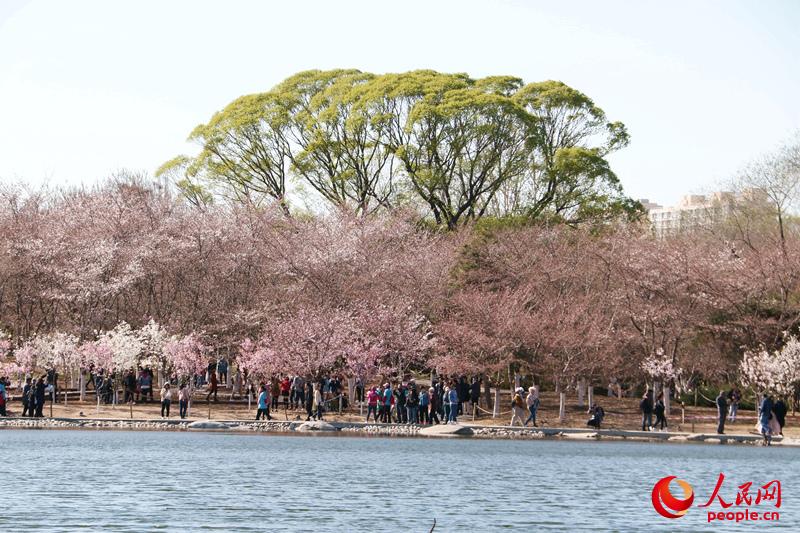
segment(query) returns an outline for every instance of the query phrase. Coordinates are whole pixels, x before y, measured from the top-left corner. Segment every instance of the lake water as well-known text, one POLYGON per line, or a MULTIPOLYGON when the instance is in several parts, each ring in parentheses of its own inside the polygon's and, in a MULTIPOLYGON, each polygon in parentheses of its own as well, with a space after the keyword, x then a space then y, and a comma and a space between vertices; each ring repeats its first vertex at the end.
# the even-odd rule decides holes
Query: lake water
MULTIPOLYGON (((800 526, 800 471, 796 466, 800 450, 789 448, 601 442, 406 439, 307 436, 303 437, 173 432, 0 430, 0 451, 4 459, 0 477, 0 531, 199 531, 428 532, 436 517, 436 532, 570 530, 621 531, 685 530, 746 531, 757 525, 759 530, 798 530, 800 526), (752 524, 706 524, 706 509, 692 507, 686 515, 673 521, 657 515, 649 501, 655 481, 670 474, 686 480, 695 488, 695 505, 707 502, 720 471, 727 476, 721 492, 726 501, 734 500, 738 485, 752 480, 754 488, 776 478, 783 483, 779 522, 752 524)), ((750 509, 764 512, 775 508, 763 503, 750 509)))

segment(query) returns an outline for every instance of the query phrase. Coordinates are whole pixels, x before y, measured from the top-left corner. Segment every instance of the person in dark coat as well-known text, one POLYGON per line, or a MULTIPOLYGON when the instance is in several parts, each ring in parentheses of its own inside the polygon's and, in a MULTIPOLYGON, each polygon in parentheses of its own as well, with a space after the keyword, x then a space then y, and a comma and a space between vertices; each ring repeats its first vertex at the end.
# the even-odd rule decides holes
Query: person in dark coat
POLYGON ((45 402, 45 385, 44 378, 40 377, 37 381, 35 386, 34 397, 35 407, 35 417, 43 417, 43 410, 45 402))
POLYGON ((783 399, 784 398, 779 398, 774 404, 772 411, 776 418, 779 424, 780 428, 780 435, 783 435, 783 428, 786 422, 787 406, 783 399))
POLYGON ((653 424, 652 421, 652 417, 654 408, 653 401, 651 395, 651 393, 648 389, 643 396, 640 405, 640 409, 642 413, 642 431, 649 431, 653 424))
POLYGON ((23 411, 21 417, 29 416, 33 416, 34 410, 32 404, 32 387, 31 378, 26 378, 25 384, 23 388, 22 397, 23 411))
POLYGON ((481 387, 481 383, 479 378, 472 378, 472 382, 470 388, 470 401, 472 404, 474 406, 478 404, 480 397, 481 387))
POLYGON ((726 420, 728 406, 727 401, 727 397, 725 391, 721 390, 716 400, 718 411, 718 423, 717 434, 723 434, 724 432, 725 418, 726 420))

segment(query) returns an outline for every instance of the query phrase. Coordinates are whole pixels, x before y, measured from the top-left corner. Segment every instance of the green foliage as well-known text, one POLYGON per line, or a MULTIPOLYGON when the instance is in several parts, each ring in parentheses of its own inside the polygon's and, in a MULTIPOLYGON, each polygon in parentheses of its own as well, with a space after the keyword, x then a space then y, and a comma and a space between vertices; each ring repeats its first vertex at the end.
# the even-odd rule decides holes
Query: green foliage
POLYGON ((463 73, 449 74, 426 70, 376 75, 352 69, 311 70, 292 75, 269 92, 239 97, 192 132, 189 138, 202 148, 193 158, 180 157, 168 162, 158 171, 176 175, 186 191, 220 191, 237 200, 263 198, 281 203, 288 216, 287 180, 296 180, 333 207, 365 215, 380 209, 424 205, 436 224, 450 229, 489 216, 582 223, 588 220, 639 216, 642 208, 626 197, 605 156, 630 142, 624 124, 607 120, 604 112, 587 96, 557 80, 527 84, 514 76, 492 76, 476 80, 463 73))

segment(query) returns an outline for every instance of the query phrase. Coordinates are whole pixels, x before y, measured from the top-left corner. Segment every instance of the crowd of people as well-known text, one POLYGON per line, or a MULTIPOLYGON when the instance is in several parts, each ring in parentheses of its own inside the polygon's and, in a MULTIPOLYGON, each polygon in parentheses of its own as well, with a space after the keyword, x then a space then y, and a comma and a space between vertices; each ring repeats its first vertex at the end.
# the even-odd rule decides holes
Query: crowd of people
MULTIPOLYGON (((478 378, 433 378, 430 386, 418 384, 414 379, 368 387, 359 379, 355 383, 353 399, 344 393, 344 378, 335 375, 312 381, 297 375, 276 376, 253 387, 239 370, 229 379, 227 359, 209 362, 207 371, 181 381, 175 375, 166 378, 158 395, 162 418, 170 417, 171 405, 177 398, 180 418, 187 418, 193 391, 205 386, 206 402, 217 401, 219 383, 230 384, 231 399, 245 391, 256 399, 256 420, 272 420, 271 412, 280 408, 304 412, 307 420, 322 420, 326 411, 340 410, 351 402, 366 410, 365 422, 427 425, 445 423, 458 423, 458 416, 477 413, 482 381, 478 378)), ((123 403, 142 403, 155 402, 156 379, 151 368, 144 367, 113 374, 89 368, 87 386, 93 386, 99 402, 117 403, 121 391, 123 403)), ((57 402, 58 373, 50 368, 43 375, 26 377, 19 396, 23 417, 43 417, 45 404, 48 400, 57 402)), ((758 405, 756 429, 764 438, 765 444, 770 445, 773 436, 783 434, 788 408, 784 398, 766 394, 758 405)), ((540 401, 539 387, 533 385, 527 389, 519 386, 513 391, 510 426, 536 427, 540 401)), ((647 388, 639 403, 642 431, 668 430, 664 395, 647 388)), ((728 390, 720 390, 715 402, 717 409, 717 433, 724 434, 726 421, 736 422, 742 392, 735 387, 728 390)), ((606 413, 598 403, 589 406, 587 426, 600 429, 606 413)), ((0 377, 0 416, 7 416, 10 382, 7 377, 0 377)))

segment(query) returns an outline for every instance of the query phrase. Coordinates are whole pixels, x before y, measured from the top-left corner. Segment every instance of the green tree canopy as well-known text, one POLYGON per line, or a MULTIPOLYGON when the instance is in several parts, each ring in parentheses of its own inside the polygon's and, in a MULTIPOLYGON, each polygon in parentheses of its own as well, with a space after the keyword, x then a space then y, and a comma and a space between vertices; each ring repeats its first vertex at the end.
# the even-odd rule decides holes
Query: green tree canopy
POLYGON ((424 207, 438 224, 449 228, 488 215, 521 215, 534 219, 552 216, 571 223, 591 218, 637 214, 641 206, 624 196, 621 185, 608 164, 607 155, 629 143, 624 124, 607 120, 604 112, 586 95, 556 80, 525 85, 521 79, 509 76, 494 76, 475 80, 464 74, 449 74, 426 70, 380 75, 342 69, 326 71, 312 70, 293 75, 268 92, 240 97, 192 132, 189 139, 201 147, 195 157, 180 156, 165 164, 158 172, 178 174, 179 187, 196 203, 208 203, 212 191, 239 200, 267 199, 278 203, 289 216, 291 188, 310 188, 323 201, 338 209, 363 215, 408 204, 424 207))

